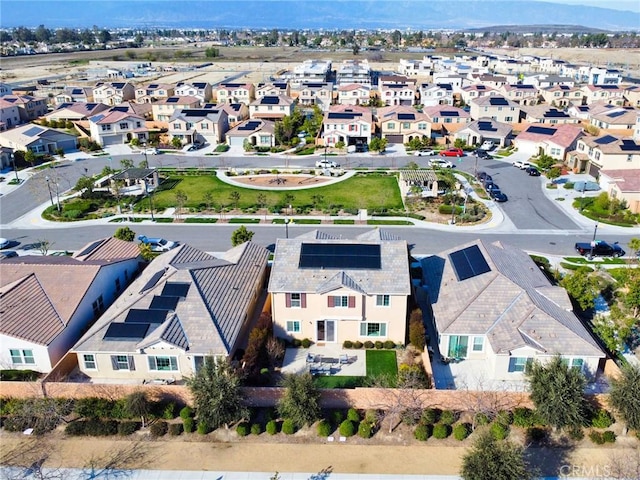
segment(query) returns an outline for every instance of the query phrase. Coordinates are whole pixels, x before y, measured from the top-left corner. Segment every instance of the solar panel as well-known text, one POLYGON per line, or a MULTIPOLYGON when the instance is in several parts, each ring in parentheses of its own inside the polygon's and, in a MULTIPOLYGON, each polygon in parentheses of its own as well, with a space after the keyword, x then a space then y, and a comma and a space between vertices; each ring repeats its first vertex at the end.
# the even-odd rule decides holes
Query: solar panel
POLYGON ((320 268, 329 269, 333 268, 344 269, 381 269, 381 253, 379 244, 353 244, 315 243, 303 243, 301 246, 299 268, 320 268))
POLYGON ((464 249, 453 252, 449 256, 451 262, 458 280, 461 281, 492 271, 482 253, 477 245, 473 245, 464 249))
POLYGON ((170 97, 165 101, 168 103, 175 103, 179 101, 179 98, 175 97, 170 97))
POLYGON ((82 89, 73 89, 72 92, 73 95, 78 95, 83 93, 82 89))
POLYGON ((156 272, 153 275, 141 290, 140 294, 141 293, 154 287, 160 279, 164 274, 166 270, 160 270, 156 272))
POLYGON ((556 133, 556 129, 554 128, 543 127, 535 126, 530 126, 526 131, 526 132, 536 134, 548 135, 552 135, 556 133))
POLYGON ((545 115, 547 117, 559 118, 561 117, 565 118, 570 116, 568 114, 562 111, 557 111, 559 110, 551 108, 547 111, 545 115))
POLYGON ((640 151, 640 144, 635 143, 633 140, 622 140, 621 150, 626 151, 640 151))
POLYGON ((169 309, 161 309, 152 308, 148 309, 130 309, 127 313, 127 315, 124 321, 126 323, 151 323, 158 324, 163 323, 166 319, 169 309))
POLYGON ((159 87, 159 85, 157 84, 151 84, 147 87, 150 89, 155 89, 159 87))
POLYGON ((168 310, 175 311, 178 303, 179 303, 180 297, 174 296, 166 296, 162 295, 158 296, 156 294, 153 298, 149 308, 152 309, 168 310))
POLYGON ((329 119, 352 119, 356 117, 362 116, 362 113, 356 112, 331 112, 327 115, 329 119))
POLYGON ((605 136, 598 138, 594 140, 594 143, 601 145, 604 145, 612 143, 617 141, 618 140, 616 137, 609 135, 605 135, 605 136))
POLYGON ((23 133, 24 135, 29 136, 34 136, 44 132, 44 129, 43 129, 39 127, 31 127, 23 133))
POLYGON ((607 117, 612 118, 616 118, 625 114, 627 112, 623 110, 624 111, 613 111, 606 114, 607 117))
POLYGON ((128 107, 118 106, 116 107, 112 107, 110 110, 110 112, 121 112, 125 113, 128 112, 128 107))
POLYGON ((150 326, 150 323, 126 323, 114 322, 109 325, 103 339, 108 340, 139 340, 144 338, 150 326))
POLYGON ((207 84, 203 82, 195 82, 197 83, 193 83, 193 87, 194 86, 199 89, 203 89, 206 88, 207 84))
POLYGON ((275 96, 265 96, 263 97, 262 97, 260 102, 261 104, 272 105, 277 105, 279 102, 279 98, 275 96))
POLYGON ((398 120, 415 120, 415 114, 411 113, 399 113, 398 116, 398 120))
POLYGON ((455 111, 441 111, 440 114, 441 116, 446 117, 457 117, 459 116, 459 112, 455 111))
POLYGON ((79 253, 78 252, 77 256, 82 256, 86 255, 90 253, 103 242, 102 238, 101 240, 95 241, 90 244, 84 249, 79 253))
POLYGON ((162 291, 161 295, 166 296, 175 296, 185 298, 188 292, 190 285, 189 283, 175 282, 167 282, 164 287, 162 291))
POLYGON ((614 89, 618 89, 617 85, 601 85, 600 88, 603 89, 610 90, 614 89))
POLYGON ((261 124, 261 122, 255 121, 250 121, 245 124, 236 128, 240 131, 252 131, 258 128, 261 124))
POLYGON ((484 85, 477 85, 476 88, 478 90, 486 90, 487 87, 484 85))
POLYGON ((114 88, 119 89, 123 88, 125 84, 123 83, 113 83, 111 84, 114 88))
POLYGON ((508 102, 505 98, 501 97, 489 97, 489 99, 490 105, 495 106, 507 106, 508 102))
POLYGON ((86 109, 91 110, 95 108, 98 104, 96 103, 87 103, 85 106, 86 109))
POLYGON ((493 126, 492 122, 484 121, 480 121, 482 122, 478 122, 478 130, 483 131, 498 131, 496 130, 498 129, 493 126))

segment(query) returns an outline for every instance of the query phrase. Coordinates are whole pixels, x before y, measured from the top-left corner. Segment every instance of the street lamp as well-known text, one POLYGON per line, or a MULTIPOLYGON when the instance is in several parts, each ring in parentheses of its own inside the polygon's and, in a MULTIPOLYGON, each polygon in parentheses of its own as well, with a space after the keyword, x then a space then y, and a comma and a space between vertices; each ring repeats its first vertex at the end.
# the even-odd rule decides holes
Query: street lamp
POLYGON ((284 219, 285 227, 285 234, 287 240, 288 238, 288 225, 290 222, 291 221, 289 217, 287 217, 284 219))
POLYGON ((17 183, 19 184, 20 182, 20 180, 18 176, 18 173, 15 162, 15 157, 14 153, 11 153, 11 159, 17 183))
POLYGON ((51 188, 50 185, 50 180, 49 176, 46 176, 45 178, 47 185, 51 203, 52 206, 55 206, 54 205, 51 188))
POLYGON ((146 143, 143 143, 143 151, 145 159, 145 163, 146 167, 144 168, 149 168, 148 158, 147 156, 147 152, 146 143))
POLYGON ((152 222, 155 222, 153 205, 152 201, 152 197, 153 191, 149 192, 147 180, 145 178, 144 182, 145 188, 145 192, 149 200, 151 214, 151 218, 152 222))
POLYGON ((598 223, 596 222, 594 227, 594 231, 593 238, 591 244, 591 249, 589 259, 593 258, 593 253, 596 243, 596 238, 598 226, 598 223))

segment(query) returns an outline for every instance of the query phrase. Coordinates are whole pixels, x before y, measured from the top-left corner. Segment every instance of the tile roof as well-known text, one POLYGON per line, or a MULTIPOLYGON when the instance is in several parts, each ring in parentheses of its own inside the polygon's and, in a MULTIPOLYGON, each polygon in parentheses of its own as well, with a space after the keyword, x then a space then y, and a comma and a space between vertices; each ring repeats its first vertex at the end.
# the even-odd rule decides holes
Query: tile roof
POLYGON ((604 169, 600 170, 600 173, 611 178, 621 192, 640 192, 640 168, 636 169, 604 169))
POLYGON ((137 243, 125 241, 112 237, 108 237, 91 243, 74 253, 73 258, 84 261, 89 260, 102 260, 106 261, 130 259, 138 257, 141 254, 137 243))

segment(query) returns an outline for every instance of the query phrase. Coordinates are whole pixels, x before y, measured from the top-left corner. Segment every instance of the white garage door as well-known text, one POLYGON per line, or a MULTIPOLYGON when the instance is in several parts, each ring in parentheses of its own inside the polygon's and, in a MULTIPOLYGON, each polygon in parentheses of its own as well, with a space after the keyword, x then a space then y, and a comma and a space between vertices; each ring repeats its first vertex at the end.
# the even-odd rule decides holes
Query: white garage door
POLYGON ((103 146, 107 146, 121 144, 123 143, 122 137, 117 135, 112 135, 114 136, 109 136, 103 137, 103 146))
POLYGON ((228 141, 230 146, 241 147, 243 146, 244 138, 239 136, 237 137, 233 136, 235 137, 228 137, 228 141))
POLYGON ((525 153, 531 155, 535 155, 538 150, 537 143, 529 141, 519 141, 515 138, 513 142, 517 148, 519 152, 525 153))

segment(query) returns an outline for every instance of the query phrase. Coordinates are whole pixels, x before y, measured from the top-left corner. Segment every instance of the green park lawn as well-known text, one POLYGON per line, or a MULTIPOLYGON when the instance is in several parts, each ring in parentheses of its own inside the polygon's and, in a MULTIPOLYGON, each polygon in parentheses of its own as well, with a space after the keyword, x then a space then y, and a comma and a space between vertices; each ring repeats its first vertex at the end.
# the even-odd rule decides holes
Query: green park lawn
POLYGON ((202 176, 173 176, 163 183, 171 188, 160 188, 153 196, 153 203, 157 210, 176 206, 176 192, 181 191, 187 195, 186 208, 204 209, 208 203, 217 210, 222 206, 228 208, 235 208, 235 202, 231 197, 232 191, 240 194, 237 205, 240 210, 258 206, 258 194, 265 194, 267 207, 271 211, 278 211, 290 203, 298 212, 314 206, 314 197, 318 195, 322 197, 318 202, 316 198, 317 207, 321 209, 331 207, 335 208, 356 209, 365 208, 378 211, 382 209, 402 209, 403 205, 396 177, 386 175, 358 175, 332 185, 303 190, 276 191, 248 189, 227 184, 212 175, 202 176), (209 191, 212 197, 207 201, 205 195, 209 191), (293 195, 292 199, 287 199, 286 195, 293 195))

